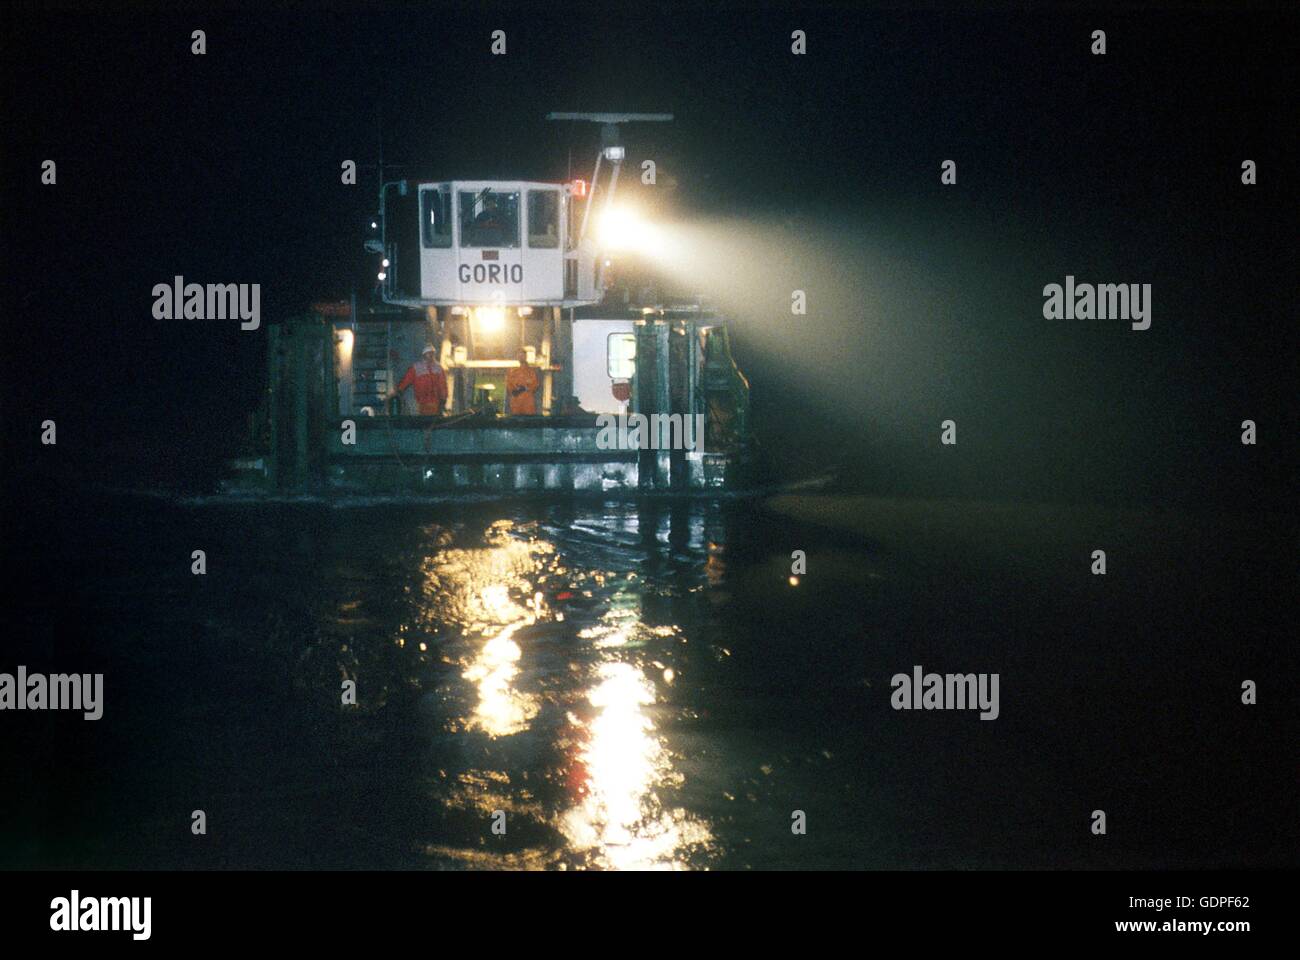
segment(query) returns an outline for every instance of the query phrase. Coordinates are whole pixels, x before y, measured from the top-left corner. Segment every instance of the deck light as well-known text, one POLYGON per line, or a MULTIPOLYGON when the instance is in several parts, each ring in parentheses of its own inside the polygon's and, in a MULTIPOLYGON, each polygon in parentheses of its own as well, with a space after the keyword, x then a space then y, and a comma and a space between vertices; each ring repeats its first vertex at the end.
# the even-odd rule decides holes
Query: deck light
POLYGON ((484 333, 496 333, 503 327, 505 318, 505 310, 500 307, 477 307, 474 314, 476 323, 480 331, 484 333))

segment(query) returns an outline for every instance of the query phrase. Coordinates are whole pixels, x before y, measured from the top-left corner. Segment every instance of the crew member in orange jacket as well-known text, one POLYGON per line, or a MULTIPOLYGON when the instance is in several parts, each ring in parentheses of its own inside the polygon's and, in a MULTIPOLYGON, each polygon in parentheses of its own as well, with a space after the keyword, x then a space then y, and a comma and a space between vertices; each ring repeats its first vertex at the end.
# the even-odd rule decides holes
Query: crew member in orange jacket
POLYGON ((410 367, 395 389, 384 399, 390 399, 401 394, 407 387, 413 385, 420 415, 439 415, 443 413, 448 393, 447 378, 442 368, 434 359, 436 351, 432 345, 426 345, 422 353, 422 359, 410 367))
POLYGON ((528 364, 526 351, 521 349, 519 353, 519 366, 510 370, 506 377, 506 391, 509 401, 509 413, 513 415, 536 415, 535 393, 538 387, 539 381, 537 369, 528 364))

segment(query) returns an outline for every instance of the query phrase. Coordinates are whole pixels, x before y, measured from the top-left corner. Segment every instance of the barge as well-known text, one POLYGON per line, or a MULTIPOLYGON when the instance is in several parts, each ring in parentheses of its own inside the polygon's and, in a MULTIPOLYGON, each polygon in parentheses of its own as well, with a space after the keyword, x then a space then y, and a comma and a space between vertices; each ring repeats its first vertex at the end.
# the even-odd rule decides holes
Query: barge
POLYGON ((656 283, 630 282, 632 253, 598 228, 599 221, 626 226, 627 212, 613 203, 624 153, 618 132, 620 123, 672 119, 664 114, 552 114, 551 119, 599 122, 602 140, 590 181, 394 181, 383 183, 367 252, 376 259, 376 285, 370 298, 317 303, 301 315, 267 323, 267 380, 262 404, 252 419, 248 454, 232 463, 226 490, 363 494, 464 491, 703 491, 733 488, 744 481, 749 455, 749 385, 733 360, 727 319, 698 297, 668 297, 656 283), (405 388, 416 375, 439 378, 419 401, 405 388))

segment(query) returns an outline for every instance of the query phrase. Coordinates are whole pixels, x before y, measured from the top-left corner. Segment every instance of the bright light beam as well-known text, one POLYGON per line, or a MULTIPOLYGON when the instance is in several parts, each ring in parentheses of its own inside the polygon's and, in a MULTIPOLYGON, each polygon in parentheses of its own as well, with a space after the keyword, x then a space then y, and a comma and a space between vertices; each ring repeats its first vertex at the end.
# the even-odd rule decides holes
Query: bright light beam
POLYGON ((626 207, 613 207, 603 213, 599 221, 599 238, 602 248, 608 252, 625 252, 641 254, 652 257, 661 257, 665 249, 665 236, 660 228, 644 220, 632 210, 626 207))

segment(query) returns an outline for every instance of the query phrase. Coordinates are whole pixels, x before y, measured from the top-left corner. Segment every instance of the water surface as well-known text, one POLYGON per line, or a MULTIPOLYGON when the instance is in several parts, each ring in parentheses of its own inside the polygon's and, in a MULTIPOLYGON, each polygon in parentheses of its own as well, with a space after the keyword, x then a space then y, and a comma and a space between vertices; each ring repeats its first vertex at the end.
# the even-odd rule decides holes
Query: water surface
MULTIPOLYGON (((703 869, 1221 866, 1284 861, 1295 854, 1295 830, 1275 777, 1284 742, 1274 707, 1250 713, 1236 703, 1239 676, 1264 672, 1277 642, 1276 583, 1254 577, 1230 551, 1198 579, 1191 561, 1151 577, 1115 552, 1108 578, 1072 577, 1070 557, 1108 522, 1116 536, 1130 521, 1116 512, 1050 513, 1021 508, 976 509, 846 501, 503 501, 373 505, 183 503, 118 496, 68 507, 52 500, 27 518, 10 624, 28 669, 104 671, 105 719, 13 714, 5 859, 9 865, 74 867, 703 869), (892 711, 888 678, 917 664, 928 670, 1001 673, 1000 718, 984 723, 973 713, 892 711), (1113 827, 1103 845, 1086 831, 1091 810, 1106 808, 1113 827), (805 550, 809 572, 791 577, 791 551, 805 550), (192 810, 207 813, 207 836, 190 834, 192 810), (206 551, 207 575, 191 574, 192 550, 206 551), (793 812, 804 811, 808 834, 791 833, 793 812), (345 681, 355 682, 356 705, 342 703, 345 681)), ((1183 516, 1182 537, 1211 535, 1183 516)))

